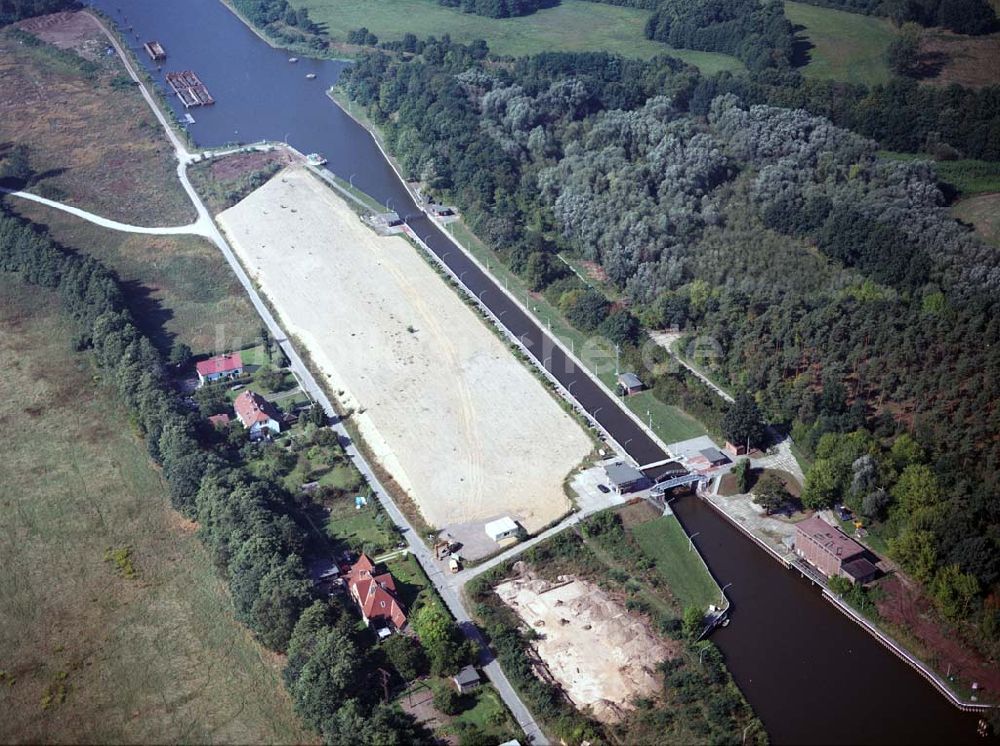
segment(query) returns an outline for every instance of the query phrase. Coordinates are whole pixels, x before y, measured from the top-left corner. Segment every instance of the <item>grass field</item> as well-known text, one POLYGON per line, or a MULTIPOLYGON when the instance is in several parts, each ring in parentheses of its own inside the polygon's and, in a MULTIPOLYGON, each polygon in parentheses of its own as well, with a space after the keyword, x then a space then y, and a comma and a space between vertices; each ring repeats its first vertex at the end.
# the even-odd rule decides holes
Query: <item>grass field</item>
POLYGON ((1000 248, 1000 194, 985 194, 966 199, 956 203, 952 209, 952 214, 958 219, 973 225, 977 233, 985 240, 1000 248))
POLYGON ((126 285, 130 307, 144 331, 161 350, 167 350, 173 339, 186 343, 198 354, 239 348, 259 338, 260 322, 237 280, 217 249, 203 238, 183 236, 149 236, 122 233, 105 229, 55 209, 5 196, 4 201, 17 213, 46 227, 54 240, 93 256, 115 270, 126 285))
POLYGON ((118 58, 102 54, 107 40, 88 15, 67 13, 58 24, 39 27, 46 19, 34 19, 31 27, 47 38, 57 39, 68 48, 63 51, 49 44, 22 44, 11 29, 0 31, 0 90, 18 94, 0 97, 0 144, 27 146, 31 169, 37 175, 27 190, 124 222, 149 226, 185 224, 195 220, 195 210, 177 180, 173 152, 155 118, 136 88, 122 81, 126 71, 118 58))
POLYGON ((891 77, 883 58, 884 51, 895 34, 892 25, 887 19, 852 13, 795 2, 785 1, 785 15, 798 29, 798 38, 813 45, 806 53, 808 62, 803 69, 804 74, 811 77, 858 83, 873 84, 885 82, 891 77))
POLYGON ((718 586, 708 572, 698 554, 689 550, 689 540, 676 518, 670 515, 634 526, 631 530, 644 553, 655 561, 657 570, 683 605, 706 609, 709 604, 719 604, 720 598, 718 586))
POLYGON ((645 38, 643 30, 650 11, 575 0, 562 0, 558 5, 518 18, 496 19, 464 13, 459 10, 440 6, 435 0, 292 0, 292 6, 308 8, 312 19, 323 25, 333 40, 344 41, 349 31, 365 26, 383 41, 399 39, 408 31, 420 38, 450 34, 455 41, 468 42, 480 38, 485 39, 493 53, 518 56, 548 51, 607 51, 630 57, 648 58, 660 54, 669 54, 697 66, 706 73, 742 69, 742 63, 729 55, 687 50, 676 50, 645 38))
POLYGON ((190 525, 170 509, 164 484, 120 409, 95 386, 86 357, 71 352, 72 330, 65 325, 52 296, 0 274, 0 423, 5 424, 4 465, 0 478, 0 665, 4 672, 0 695, 0 742, 126 743, 137 742, 291 743, 313 740, 299 725, 280 683, 279 660, 253 642, 233 617, 229 597, 190 525), (104 558, 107 549, 128 549, 134 578, 104 558))
MULTIPOLYGON (((933 164, 940 180, 955 188, 961 196, 966 197, 975 195, 1000 192, 1000 162, 995 162, 971 159, 964 159, 952 161, 937 161, 933 164)), ((880 151, 880 155, 888 159, 905 161, 920 160, 932 160, 929 155, 888 151, 880 151)))

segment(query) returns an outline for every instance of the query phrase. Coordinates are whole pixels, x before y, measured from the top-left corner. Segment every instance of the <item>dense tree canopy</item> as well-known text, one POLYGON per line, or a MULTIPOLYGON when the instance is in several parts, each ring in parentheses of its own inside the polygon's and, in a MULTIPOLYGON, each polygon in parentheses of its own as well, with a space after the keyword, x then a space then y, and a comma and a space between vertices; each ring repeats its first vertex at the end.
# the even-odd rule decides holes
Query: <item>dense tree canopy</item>
MULTIPOLYGON (((821 507, 845 500, 878 522, 913 556, 932 559, 927 583, 948 563, 976 577, 982 594, 997 583, 996 564, 984 559, 997 550, 1000 521, 995 464, 1000 461, 995 402, 1000 390, 992 372, 1000 369, 999 272, 993 250, 951 218, 931 162, 885 160, 874 137, 918 149, 932 130, 982 155, 1000 146, 1000 100, 995 90, 930 89, 905 80, 874 89, 800 81, 793 72, 704 78, 669 57, 637 62, 603 54, 543 54, 502 66, 482 64, 469 47, 451 44, 447 52, 401 62, 373 53, 344 74, 344 85, 380 125, 407 172, 439 198, 457 203, 477 234, 580 329, 614 338, 637 369, 642 360, 628 340, 642 340, 630 317, 648 329, 674 325, 711 344, 702 363, 735 388, 749 391, 766 419, 790 426, 797 445, 817 457, 802 498, 821 507), (950 490, 941 500, 953 507, 951 522, 931 521, 923 503, 902 498, 894 487, 907 468, 872 444, 900 442, 899 452, 922 451, 919 462, 950 490), (614 305, 594 287, 561 268, 560 253, 596 263, 618 295, 614 305), (911 525, 927 533, 932 554, 913 544, 911 525), (839 121, 858 125, 856 133, 808 110, 828 111, 839 121)), ((716 396, 681 373, 659 368, 645 375, 656 397, 681 406, 725 433, 726 424, 716 396)))

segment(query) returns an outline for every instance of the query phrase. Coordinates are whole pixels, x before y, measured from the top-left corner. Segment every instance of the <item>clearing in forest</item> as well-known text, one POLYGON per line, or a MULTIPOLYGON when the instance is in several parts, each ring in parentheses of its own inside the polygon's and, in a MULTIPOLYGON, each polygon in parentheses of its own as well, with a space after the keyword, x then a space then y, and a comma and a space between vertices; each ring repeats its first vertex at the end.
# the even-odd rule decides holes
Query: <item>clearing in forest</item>
POLYGON ((440 277, 409 242, 400 236, 380 237, 363 224, 357 214, 301 166, 284 171, 218 218, 244 265, 277 309, 287 332, 299 338, 342 405, 351 410, 361 434, 379 462, 419 506, 425 520, 436 527, 482 522, 508 514, 532 532, 563 515, 570 507, 562 484, 591 451, 591 440, 524 365, 440 277))

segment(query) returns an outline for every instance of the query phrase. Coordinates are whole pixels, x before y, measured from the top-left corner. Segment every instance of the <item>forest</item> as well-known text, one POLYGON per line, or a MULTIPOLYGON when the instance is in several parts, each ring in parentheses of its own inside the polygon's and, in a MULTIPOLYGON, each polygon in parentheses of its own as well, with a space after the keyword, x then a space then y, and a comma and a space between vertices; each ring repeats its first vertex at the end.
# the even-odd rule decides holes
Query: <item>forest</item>
MULTIPOLYGON (((939 603, 995 642, 1000 631, 995 595, 1000 580, 997 414, 1000 327, 997 305, 1000 275, 994 250, 950 217, 932 162, 881 159, 879 142, 801 109, 770 105, 666 57, 641 62, 603 54, 544 54, 503 65, 482 64, 467 48, 452 43, 447 54, 401 62, 376 52, 359 61, 343 78, 347 93, 365 106, 409 176, 420 180, 435 197, 458 204, 470 226, 509 267, 561 309, 571 324, 622 343, 626 365, 639 365, 643 330, 673 327, 716 340, 720 354, 713 372, 734 389, 750 392, 769 421, 791 430, 799 447, 817 460, 805 492, 811 506, 845 500, 866 511, 901 563, 926 584, 939 603), (568 271, 560 253, 600 265, 620 300, 613 303, 568 271), (906 458, 890 456, 903 437, 915 444, 906 458), (955 605, 956 588, 975 591, 967 602, 955 605)), ((677 374, 646 372, 655 394, 668 403, 686 406, 704 400, 697 387, 677 374)), ((723 413, 704 403, 696 414, 718 423, 723 413)))
POLYGON ((197 532, 230 590, 236 616, 266 648, 286 655, 283 676, 297 714, 328 743, 395 746, 430 742, 432 736, 399 708, 382 702, 381 671, 390 672, 397 684, 429 671, 435 675, 450 675, 469 662, 475 651, 440 604, 419 605, 409 611, 420 641, 395 635, 388 642, 374 646, 368 633, 360 632, 355 613, 345 598, 316 595, 304 565, 309 526, 300 498, 274 480, 255 476, 245 465, 241 450, 220 440, 198 413, 184 407, 169 383, 166 363, 148 338, 139 331, 128 309, 127 300, 114 274, 98 261, 56 244, 32 225, 5 212, 0 213, 0 272, 16 273, 24 283, 58 292, 63 310, 76 326, 75 348, 91 356, 97 380, 110 389, 126 409, 151 458, 161 466, 175 510, 197 523, 197 532))
POLYGON ((19 20, 36 16, 80 7, 79 3, 74 0, 0 0, 0 26, 10 24, 19 20))

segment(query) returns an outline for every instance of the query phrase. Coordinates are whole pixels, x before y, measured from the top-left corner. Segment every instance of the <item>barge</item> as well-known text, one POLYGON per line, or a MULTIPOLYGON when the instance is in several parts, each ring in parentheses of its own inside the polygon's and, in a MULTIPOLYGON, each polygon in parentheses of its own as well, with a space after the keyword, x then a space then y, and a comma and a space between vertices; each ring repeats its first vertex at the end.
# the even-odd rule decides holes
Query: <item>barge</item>
POLYGON ((193 71, 182 71, 174 73, 167 73, 165 77, 167 83, 178 97, 186 108, 211 105, 215 103, 207 88, 193 71))
POLYGON ((153 61, 158 62, 165 60, 167 55, 162 45, 157 41, 149 41, 144 44, 144 49, 153 61))

